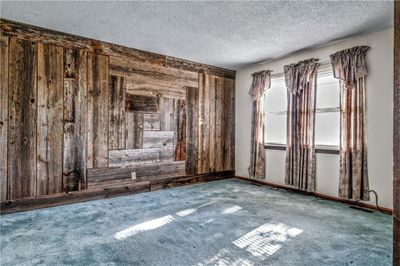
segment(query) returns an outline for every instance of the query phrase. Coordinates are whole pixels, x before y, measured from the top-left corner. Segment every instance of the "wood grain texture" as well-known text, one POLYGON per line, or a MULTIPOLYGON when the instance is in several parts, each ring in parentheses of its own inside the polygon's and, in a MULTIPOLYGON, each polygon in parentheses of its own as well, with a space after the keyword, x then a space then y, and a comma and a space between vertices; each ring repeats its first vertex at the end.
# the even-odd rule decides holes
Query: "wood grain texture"
POLYGON ((125 84, 125 79, 126 78, 112 75, 110 76, 109 91, 109 149, 125 149, 126 145, 125 136, 126 138, 125 119, 125 93, 126 89, 125 84))
POLYGON ((185 99, 186 97, 186 92, 184 88, 180 85, 175 86, 171 87, 167 87, 162 83, 153 82, 149 80, 144 81, 135 79, 134 78, 126 77, 126 81, 127 93, 135 95, 153 96, 170 98, 174 98, 185 99))
POLYGON ((126 99, 125 103, 125 107, 127 112, 141 112, 154 113, 158 113, 159 111, 159 99, 158 97, 150 96, 134 95, 130 94, 126 94, 125 99, 126 99))
POLYGON ((88 169, 88 174, 89 188, 94 185, 101 182, 106 182, 116 180, 124 180, 131 179, 131 173, 135 171, 137 180, 150 179, 159 176, 177 176, 184 175, 185 162, 168 162, 166 163, 162 163, 142 164, 132 167, 120 167, 98 168, 88 169))
POLYGON ((8 172, 7 168, 8 133, 8 74, 9 44, 9 38, 0 34, 0 201, 8 200, 8 172))
POLYGON ((88 142, 87 167, 89 168, 108 167, 108 126, 109 122, 108 111, 109 98, 108 93, 108 57, 106 56, 92 53, 88 53, 88 71, 87 75, 88 81, 88 107, 87 116, 88 120, 87 124, 88 128, 88 142))
POLYGON ((220 171, 224 170, 224 162, 225 158, 224 149, 224 141, 225 131, 224 122, 225 118, 224 105, 224 93, 225 95, 224 86, 224 79, 220 78, 216 78, 216 114, 215 132, 216 130, 215 137, 215 155, 216 153, 215 160, 215 170, 220 171))
POLYGON ((144 131, 143 134, 143 148, 147 149, 152 148, 173 148, 174 132, 175 131, 144 131))
POLYGON ((73 191, 86 188, 87 181, 86 176, 87 139, 87 123, 86 119, 87 107, 87 52, 81 50, 64 48, 64 119, 63 170, 63 185, 64 191, 73 191))
POLYGON ((209 141, 209 167, 209 172, 215 172, 216 170, 216 115, 217 106, 216 99, 216 77, 209 75, 208 74, 209 84, 209 141))
POLYGON ((160 125, 161 130, 166 131, 168 131, 173 130, 174 126, 174 119, 173 121, 174 115, 174 100, 173 98, 169 98, 161 97, 160 100, 160 119, 161 127, 160 125))
MULTIPOLYGON (((133 134, 134 138, 133 139, 133 149, 139 149, 143 148, 143 142, 144 122, 144 114, 142 113, 134 112, 133 115, 133 125, 134 123, 133 134)), ((130 148, 132 147, 128 147, 126 148, 130 148)))
POLYGON ((37 43, 38 52, 37 103, 37 161, 37 195, 44 195, 62 192, 63 188, 63 130, 63 100, 64 96, 63 91, 64 66, 63 61, 63 48, 56 45, 37 43))
POLYGON ((210 103, 209 99, 210 91, 210 80, 209 75, 203 73, 199 73, 199 119, 199 128, 198 143, 199 147, 198 152, 198 173, 200 174, 209 172, 210 163, 209 162, 210 136, 209 120, 210 110, 210 103))
POLYGON ((171 148, 151 148, 149 149, 142 149, 120 150, 115 150, 109 151, 109 167, 123 167, 134 166, 142 164, 150 163, 167 162, 172 162, 174 159, 174 150, 171 148))
POLYGON ((394 107, 393 111, 394 123, 393 127, 394 131, 393 138, 393 266, 400 266, 400 3, 395 0, 394 17, 394 66, 394 107))
POLYGON ((174 157, 176 161, 179 161, 186 160, 186 122, 187 124, 186 115, 186 100, 176 99, 174 103, 174 144, 175 150, 174 157))
POLYGON ((9 194, 9 199, 14 199, 28 197, 36 195, 36 142, 37 98, 37 45, 29 41, 12 38, 10 40, 9 67, 9 98, 8 96, 9 110, 8 135, 9 135, 8 158, 9 194))
POLYGON ((144 115, 143 113, 144 125, 144 130, 147 131, 152 131, 154 130, 159 131, 160 129, 160 115, 158 114, 151 114, 145 113, 144 115))
POLYGON ((224 126, 225 131, 224 148, 224 170, 234 170, 235 168, 235 108, 235 80, 231 79, 224 78, 224 106, 223 108, 225 113, 224 126))
POLYGON ((197 164, 198 166, 198 121, 199 105, 198 101, 199 97, 199 91, 197 87, 187 87, 187 112, 186 110, 187 116, 187 122, 188 120, 186 131, 186 137, 187 135, 186 142, 186 174, 190 175, 193 174, 197 174, 198 169, 197 164))

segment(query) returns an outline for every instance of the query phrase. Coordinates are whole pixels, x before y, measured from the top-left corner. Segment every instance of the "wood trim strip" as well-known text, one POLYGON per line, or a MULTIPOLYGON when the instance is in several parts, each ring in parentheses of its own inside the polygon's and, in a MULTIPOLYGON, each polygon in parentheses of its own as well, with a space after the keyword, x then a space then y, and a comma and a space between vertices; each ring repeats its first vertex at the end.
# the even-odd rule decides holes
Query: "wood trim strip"
MULTIPOLYGON (((354 205, 370 209, 377 210, 376 206, 369 204, 361 202, 358 202, 337 197, 324 194, 316 192, 309 192, 305 191, 292 187, 273 183, 259 179, 254 179, 241 176, 236 176, 236 178, 253 183, 261 185, 263 185, 286 190, 302 194, 315 196, 320 198, 323 199, 331 201, 339 202, 351 205, 354 205)), ((392 214, 392 209, 384 207, 380 207, 381 210, 387 214, 392 214)))
MULTIPOLYGON (((339 155, 340 153, 341 152, 337 149, 333 149, 329 148, 319 147, 317 145, 316 149, 315 147, 316 153, 325 154, 332 154, 339 155)), ((273 144, 265 144, 265 149, 271 150, 275 150, 286 151, 286 147, 285 145, 273 144)))
POLYGON ((0 203, 0 215, 18 212, 45 208, 93 200, 133 194, 181 186, 198 183, 208 182, 213 181, 231 178, 235 178, 235 171, 223 171, 221 172, 204 174, 200 175, 182 176, 175 177, 157 178, 147 181, 132 182, 132 184, 124 184, 119 186, 115 185, 109 187, 105 187, 70 192, 66 194, 58 193, 56 194, 5 201, 0 203))
POLYGON ((195 72, 201 71, 205 71, 213 75, 231 79, 235 79, 236 71, 186 60, 164 55, 154 53, 127 47, 110 43, 56 31, 1 18, 0 21, 0 27, 2 35, 4 35, 36 42, 58 45, 65 48, 76 49, 82 49, 94 53, 120 57, 127 57, 140 62, 146 62, 156 64, 167 67, 195 72))

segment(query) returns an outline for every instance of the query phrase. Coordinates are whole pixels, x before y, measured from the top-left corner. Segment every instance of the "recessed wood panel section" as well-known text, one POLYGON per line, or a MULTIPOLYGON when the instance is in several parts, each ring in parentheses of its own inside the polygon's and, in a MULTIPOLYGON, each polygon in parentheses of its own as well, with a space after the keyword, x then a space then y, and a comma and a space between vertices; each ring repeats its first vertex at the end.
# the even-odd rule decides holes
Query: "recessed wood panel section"
POLYGON ((65 48, 64 52, 64 137, 63 150, 64 154, 63 159, 63 185, 64 191, 73 191, 86 188, 86 167, 87 145, 87 123, 86 119, 87 107, 87 52, 82 50, 65 48))
POLYGON ((174 150, 171 148, 151 148, 149 149, 142 149, 120 150, 115 150, 109 151, 109 167, 122 167, 133 166, 141 164, 150 163, 166 162, 170 162, 174 160, 174 150))
POLYGON ((143 112, 150 113, 154 112, 155 113, 159 112, 159 98, 157 97, 139 95, 135 95, 127 94, 126 97, 125 107, 127 112, 143 112))
POLYGON ((186 96, 187 102, 187 120, 191 122, 187 124, 186 135, 187 136, 186 141, 186 147, 187 145, 186 152, 187 157, 186 160, 186 174, 197 174, 197 167, 198 161, 197 163, 198 153, 198 122, 199 104, 198 99, 199 101, 199 96, 198 91, 200 90, 196 87, 186 87, 187 98, 186 96))
POLYGON ((143 126, 145 131, 154 131, 152 130, 159 131, 160 129, 160 115, 158 114, 150 114, 146 113, 148 114, 143 114, 144 125, 143 126))
POLYGON ((125 78, 111 75, 109 85, 109 129, 109 149, 125 149, 126 145, 125 139, 126 135, 125 124, 125 93, 126 89, 125 82, 125 78))
POLYGON ((36 196, 36 137, 37 129, 36 125, 37 119, 37 45, 29 41, 11 38, 9 45, 10 49, 9 56, 9 74, 8 109, 9 113, 8 130, 9 139, 8 144, 8 165, 9 187, 9 198, 14 199, 32 196, 36 196))
POLYGON ((9 38, 5 36, 0 35, 0 201, 5 201, 8 197, 8 184, 7 161, 8 139, 7 135, 8 129, 8 76, 9 44, 9 38))
POLYGON ((127 112, 126 115, 126 149, 139 149, 143 147, 143 139, 144 119, 144 115, 143 113, 133 112, 127 112))
POLYGON ((87 110, 88 142, 87 167, 89 168, 108 167, 108 132, 109 120, 108 111, 109 107, 108 84, 108 56, 101 55, 92 53, 88 53, 88 106, 87 110))
POLYGON ((173 148, 174 132, 175 131, 144 131, 143 134, 143 148, 147 149, 152 148, 173 148))
POLYGON ((88 172, 89 186, 102 182, 105 182, 117 180, 124 180, 131 179, 132 173, 133 171, 136 175, 136 178, 139 180, 149 179, 150 178, 160 176, 176 176, 185 175, 185 162, 168 162, 166 163, 143 164, 132 167, 99 168, 89 169, 88 172))
POLYGON ((37 96, 37 154, 37 195, 44 195, 62 192, 63 188, 62 176, 63 170, 63 110, 63 100, 64 96, 63 89, 64 68, 63 59, 63 48, 58 46, 38 43, 38 61, 37 96))

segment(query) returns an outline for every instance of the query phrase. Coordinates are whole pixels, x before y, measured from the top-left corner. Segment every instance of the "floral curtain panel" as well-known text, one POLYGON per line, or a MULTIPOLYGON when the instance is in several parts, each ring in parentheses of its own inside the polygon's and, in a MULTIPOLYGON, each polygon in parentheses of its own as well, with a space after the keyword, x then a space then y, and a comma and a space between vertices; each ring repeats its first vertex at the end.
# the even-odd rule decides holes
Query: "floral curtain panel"
POLYGON ((264 139, 264 99, 263 99, 265 90, 270 89, 271 79, 271 71, 267 70, 262 71, 258 72, 252 74, 253 79, 251 87, 249 93, 253 101, 252 110, 251 137, 251 156, 249 170, 249 176, 257 178, 265 178, 265 162, 264 139))
POLYGON ((286 162, 285 169, 286 173, 285 178, 285 184, 295 187, 302 190, 311 191, 315 190, 316 163, 315 146, 315 117, 316 95, 317 72, 319 64, 317 59, 309 59, 296 64, 286 65, 284 68, 285 80, 288 92, 287 133, 286 162))
POLYGON ((340 79, 341 95, 341 131, 340 154, 339 196, 344 198, 358 200, 369 200, 369 192, 367 161, 366 120, 366 101, 365 78, 367 74, 366 57, 366 53, 369 47, 365 46, 360 46, 340 51, 330 56, 335 78, 340 79))

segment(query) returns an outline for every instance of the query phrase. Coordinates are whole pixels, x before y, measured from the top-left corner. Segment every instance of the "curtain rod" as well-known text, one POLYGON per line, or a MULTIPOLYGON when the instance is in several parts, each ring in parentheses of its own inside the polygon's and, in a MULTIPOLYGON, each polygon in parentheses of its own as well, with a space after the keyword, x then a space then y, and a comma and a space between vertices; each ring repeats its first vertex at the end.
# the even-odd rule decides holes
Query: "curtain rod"
MULTIPOLYGON (((330 59, 326 59, 326 60, 319 61, 319 62, 321 66, 325 66, 330 65, 331 60, 330 59)), ((271 78, 275 78, 284 76, 284 72, 280 72, 272 74, 271 73, 271 78)))

